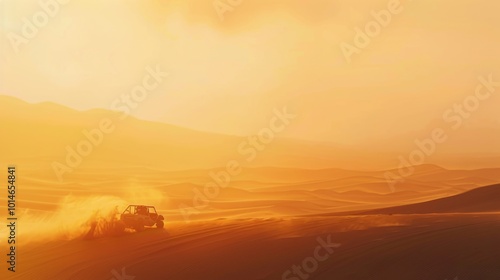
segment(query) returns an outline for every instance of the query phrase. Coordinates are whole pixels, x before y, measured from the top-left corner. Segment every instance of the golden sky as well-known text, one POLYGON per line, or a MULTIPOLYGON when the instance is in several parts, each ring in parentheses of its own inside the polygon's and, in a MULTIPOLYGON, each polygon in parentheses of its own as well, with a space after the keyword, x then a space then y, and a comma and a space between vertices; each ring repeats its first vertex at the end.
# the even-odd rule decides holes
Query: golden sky
MULTIPOLYGON (((471 1, 400 0, 401 10, 361 52, 352 56, 351 64, 346 61, 340 47, 341 42, 353 44, 356 27, 364 28, 373 18, 370 12, 387 9, 389 1, 370 0, 314 1, 292 0, 244 0, 219 17, 212 0, 74 0, 60 7, 28 42, 19 45, 19 51, 15 53, 9 34, 21 34, 25 18, 32 19, 33 15, 43 10, 37 0, 5 0, 0 3, 0 94, 10 95, 32 102, 51 101, 78 109, 111 108, 112 102, 142 82, 146 66, 159 67, 170 75, 131 113, 139 118, 170 123, 200 130, 242 135, 252 133, 266 125, 274 107, 288 106, 298 116, 295 125, 285 132, 290 137, 340 143, 357 143, 386 138, 409 132, 424 130, 441 117, 444 111, 474 92, 479 76, 492 74, 500 81, 500 2, 487 0, 471 1)), ((492 96, 470 121, 470 125, 498 124, 500 96, 492 96)))

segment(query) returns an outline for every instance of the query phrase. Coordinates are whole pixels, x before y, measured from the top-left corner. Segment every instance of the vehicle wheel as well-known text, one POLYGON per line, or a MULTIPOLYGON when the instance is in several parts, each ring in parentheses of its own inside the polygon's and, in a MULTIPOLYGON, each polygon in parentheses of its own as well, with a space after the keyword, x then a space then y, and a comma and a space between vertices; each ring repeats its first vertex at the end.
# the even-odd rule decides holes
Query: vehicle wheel
POLYGON ((140 232, 144 231, 144 226, 142 221, 138 221, 135 227, 136 232, 140 232))
POLYGON ((114 234, 118 235, 123 233, 125 230, 126 226, 124 222, 122 221, 118 221, 115 223, 114 230, 114 234))
POLYGON ((158 229, 162 229, 164 226, 164 222, 162 221, 158 221, 156 224, 156 226, 158 229))

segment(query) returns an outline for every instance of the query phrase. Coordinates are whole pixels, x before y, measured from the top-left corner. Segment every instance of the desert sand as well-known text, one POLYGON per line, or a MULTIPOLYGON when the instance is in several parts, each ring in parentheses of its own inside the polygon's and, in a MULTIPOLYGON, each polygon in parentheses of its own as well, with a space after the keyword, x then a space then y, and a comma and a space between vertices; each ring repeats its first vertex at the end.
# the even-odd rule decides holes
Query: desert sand
MULTIPOLYGON (((122 203, 119 199, 114 201, 106 196, 83 200, 68 198, 52 213, 49 206, 43 211, 26 214, 25 225, 29 230, 22 230, 17 271, 15 275, 8 275, 10 279, 121 279, 179 279, 183 280, 212 279, 355 279, 480 279, 498 279, 500 272, 496 261, 500 255, 498 236, 500 232, 500 217, 499 184, 477 188, 455 195, 426 202, 378 210, 360 211, 356 214, 322 213, 315 208, 308 209, 317 213, 305 215, 294 215, 290 209, 299 209, 305 205, 272 208, 274 217, 264 217, 267 212, 252 208, 241 202, 222 206, 207 212, 219 218, 198 219, 188 222, 167 218, 166 229, 149 228, 143 232, 128 231, 118 236, 109 236, 104 233, 87 236, 90 220, 95 219, 86 209, 104 209, 107 203, 122 203), (333 244, 331 251, 320 251, 321 261, 311 262, 316 253, 316 248, 325 242, 333 244), (47 213, 41 221, 40 213, 47 213)), ((261 199, 266 196, 261 193, 255 201, 259 205, 269 205, 277 202, 261 199)), ((298 188, 294 182, 288 191, 298 188)), ((288 204, 296 204, 291 199, 288 204)))
POLYGON ((307 279, 340 279, 344 280, 381 279, 437 280, 452 279, 498 279, 500 272, 497 261, 500 256, 500 245, 498 238, 500 231, 500 213, 492 214, 459 214, 323 217, 284 219, 257 219, 225 220, 197 223, 189 225, 169 224, 166 230, 150 229, 140 233, 129 233, 119 237, 87 240, 56 241, 25 246, 20 252, 22 259, 15 277, 8 279, 99 279, 108 280, 114 277, 113 270, 122 273, 122 267, 126 275, 136 277, 124 279, 177 279, 182 280, 221 279, 302 279, 291 276, 282 278, 284 273, 295 265, 301 265, 306 258, 313 257, 318 237, 326 240, 331 235, 331 241, 340 245, 327 259, 319 263, 316 270, 308 273, 302 269, 304 275, 309 275, 307 279))
MULTIPOLYGON (((83 140, 81 131, 91 129, 103 118, 116 118, 115 113, 103 110, 79 112, 52 103, 32 104, 2 96, 0 124, 20 136, 6 139, 0 149, 3 160, 17 166, 18 240, 18 257, 15 274, 1 269, 1 278, 29 280, 77 279, 145 279, 216 280, 301 279, 498 279, 500 271, 496 262, 500 254, 497 238, 500 231, 500 168, 455 169, 429 164, 413 166, 410 174, 391 186, 387 181, 387 171, 398 175, 402 170, 385 168, 373 169, 350 166, 342 156, 354 151, 344 150, 336 157, 338 149, 301 141, 277 139, 256 161, 249 162, 236 150, 241 138, 192 130, 129 118, 111 134, 59 180, 52 167, 54 162, 66 163, 67 147, 74 147, 83 140), (166 218, 165 229, 149 228, 142 233, 130 229, 119 235, 110 234, 105 227, 123 211, 128 204, 152 205, 166 218), (239 174, 227 177, 227 163, 233 160, 241 163, 239 174), (97 230, 88 234, 94 224, 97 230), (151 139, 140 135, 155 135, 151 139)), ((0 197, 0 219, 6 219, 6 197, 0 197)), ((0 230, 2 237, 8 233, 5 228, 0 230)), ((377 159, 368 154, 366 158, 377 159)))

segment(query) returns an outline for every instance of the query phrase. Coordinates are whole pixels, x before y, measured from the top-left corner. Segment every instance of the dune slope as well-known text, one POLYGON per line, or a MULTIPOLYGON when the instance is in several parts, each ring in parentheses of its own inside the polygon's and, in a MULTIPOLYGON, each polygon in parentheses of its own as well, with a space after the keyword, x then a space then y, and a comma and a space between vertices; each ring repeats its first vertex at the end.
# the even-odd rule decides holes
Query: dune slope
POLYGON ((439 199, 426 202, 419 203, 401 206, 392 207, 362 212, 364 214, 414 214, 437 213, 459 213, 482 212, 495 212, 500 211, 500 185, 493 185, 475 189, 467 192, 449 197, 439 199))

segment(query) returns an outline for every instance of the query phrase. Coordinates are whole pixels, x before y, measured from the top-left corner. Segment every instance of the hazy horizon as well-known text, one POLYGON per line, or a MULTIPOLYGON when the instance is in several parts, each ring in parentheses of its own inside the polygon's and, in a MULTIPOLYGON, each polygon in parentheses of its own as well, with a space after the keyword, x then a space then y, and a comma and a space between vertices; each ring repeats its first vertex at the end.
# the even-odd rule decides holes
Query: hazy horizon
MULTIPOLYGON (((369 145, 373 141, 384 141, 410 132, 423 138, 435 123, 441 120, 444 112, 475 92, 479 77, 493 75, 493 81, 500 80, 500 63, 493 58, 500 54, 500 37, 494 31, 500 20, 494 15, 500 4, 482 0, 472 8, 465 3, 453 1, 401 1, 400 13, 392 15, 390 24, 382 29, 381 35, 371 38, 369 46, 347 62, 340 47, 342 42, 353 44, 357 28, 362 28, 373 19, 372 11, 377 12, 387 8, 387 1, 319 1, 314 5, 293 1, 246 1, 224 14, 224 20, 220 19, 211 1, 127 1, 122 5, 99 1, 71 2, 61 7, 56 16, 27 43, 17 46, 17 54, 8 34, 22 32, 23 17, 30 18, 39 8, 38 0, 20 3, 7 1, 2 3, 5 14, 1 28, 0 46, 4 57, 0 70, 0 92, 31 102, 49 101, 80 110, 97 108, 110 109, 114 100, 131 91, 143 78, 146 67, 158 68, 170 74, 131 114, 141 119, 163 122, 193 129, 235 135, 247 135, 260 128, 274 108, 287 106, 301 117, 282 135, 293 138, 352 145, 369 145), (428 13, 441 15, 434 18, 428 13)), ((497 128, 500 113, 491 102, 500 98, 494 95, 467 122, 466 135, 475 135, 474 130, 497 128)), ((465 144, 464 150, 472 149, 465 144)))

